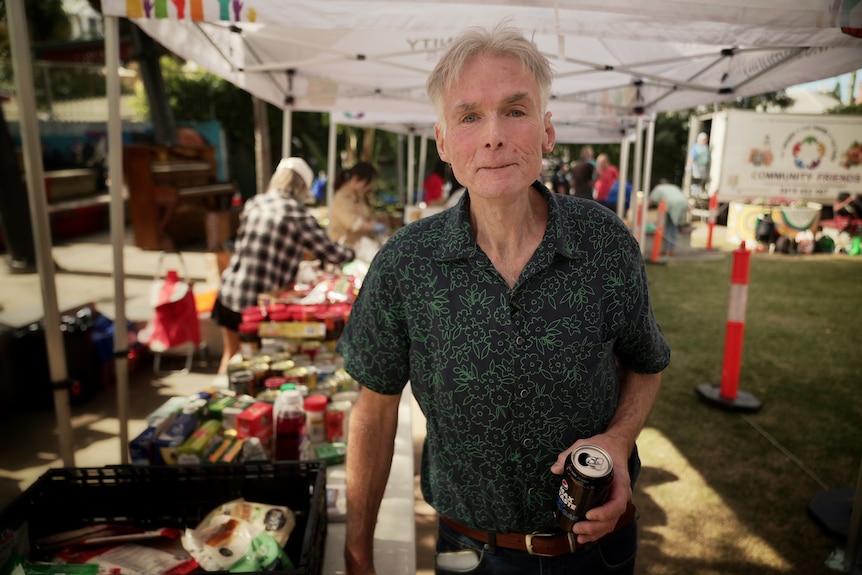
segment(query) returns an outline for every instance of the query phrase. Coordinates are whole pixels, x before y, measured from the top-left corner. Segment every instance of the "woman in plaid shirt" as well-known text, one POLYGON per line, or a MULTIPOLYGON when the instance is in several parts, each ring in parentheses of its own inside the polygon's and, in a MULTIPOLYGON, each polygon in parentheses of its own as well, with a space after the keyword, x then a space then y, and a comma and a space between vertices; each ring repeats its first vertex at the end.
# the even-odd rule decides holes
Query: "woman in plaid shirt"
POLYGON ((238 327, 241 322, 241 313, 244 308, 256 305, 259 294, 289 285, 294 279, 306 249, 323 261, 335 264, 342 264, 354 260, 354 250, 333 242, 305 206, 304 200, 309 195, 314 173, 302 158, 291 157, 281 160, 271 179, 266 192, 255 196, 246 202, 241 216, 239 230, 231 259, 221 278, 221 283, 212 316, 215 322, 221 326, 224 350, 218 373, 226 373, 229 360, 239 351, 239 338, 238 327))

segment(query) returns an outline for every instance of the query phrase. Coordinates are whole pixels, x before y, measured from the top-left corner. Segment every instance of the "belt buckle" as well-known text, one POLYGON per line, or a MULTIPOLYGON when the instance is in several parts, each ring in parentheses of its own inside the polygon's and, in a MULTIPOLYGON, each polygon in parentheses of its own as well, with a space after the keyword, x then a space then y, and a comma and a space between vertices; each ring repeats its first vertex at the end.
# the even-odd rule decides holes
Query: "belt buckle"
MULTIPOLYGON (((529 534, 525 534, 525 546, 528 554, 536 556, 547 557, 552 557, 556 555, 544 553, 539 553, 533 550, 533 540, 536 536, 540 538, 545 537, 550 538, 559 536, 559 534, 534 532, 529 534)), ((570 531, 566 534, 567 536, 570 552, 574 553, 577 547, 576 536, 573 532, 570 531)))

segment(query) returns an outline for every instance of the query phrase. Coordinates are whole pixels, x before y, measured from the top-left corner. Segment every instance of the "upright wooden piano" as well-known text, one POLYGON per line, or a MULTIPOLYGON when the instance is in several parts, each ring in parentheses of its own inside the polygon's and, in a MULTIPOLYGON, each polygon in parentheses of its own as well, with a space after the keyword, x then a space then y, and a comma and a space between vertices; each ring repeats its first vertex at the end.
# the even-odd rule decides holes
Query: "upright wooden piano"
POLYGON ((128 210, 137 247, 156 250, 174 249, 180 244, 205 240, 206 218, 208 213, 228 211, 237 188, 234 182, 218 181, 215 149, 210 146, 184 146, 128 145, 123 148, 124 173, 129 196, 128 210))

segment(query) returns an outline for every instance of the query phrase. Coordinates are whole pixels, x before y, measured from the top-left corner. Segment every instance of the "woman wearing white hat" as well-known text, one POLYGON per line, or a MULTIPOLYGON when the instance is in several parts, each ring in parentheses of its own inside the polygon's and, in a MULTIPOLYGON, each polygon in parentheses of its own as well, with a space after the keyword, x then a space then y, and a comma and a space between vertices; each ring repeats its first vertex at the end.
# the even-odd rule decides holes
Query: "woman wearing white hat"
POLYGON ((270 181, 266 192, 249 199, 244 206, 232 257, 221 278, 221 282, 212 317, 221 328, 224 347, 219 373, 226 373, 229 361, 240 349, 238 326, 241 322, 243 309, 257 304, 258 295, 287 286, 294 280, 306 249, 321 260, 335 264, 342 264, 353 260, 355 256, 353 249, 334 243, 305 206, 305 199, 309 196, 314 176, 312 170, 302 158, 291 157, 281 160, 270 181))

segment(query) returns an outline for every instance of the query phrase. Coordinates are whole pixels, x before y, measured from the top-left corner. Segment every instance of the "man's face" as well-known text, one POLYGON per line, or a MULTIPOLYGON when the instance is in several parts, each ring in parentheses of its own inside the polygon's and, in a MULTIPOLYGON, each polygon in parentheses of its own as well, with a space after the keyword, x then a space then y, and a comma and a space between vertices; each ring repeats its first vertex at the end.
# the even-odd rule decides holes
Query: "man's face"
POLYGON ((511 58, 481 54, 467 63, 444 101, 445 128, 437 126, 435 133, 440 158, 451 164, 456 178, 476 197, 498 198, 525 192, 542 172, 542 156, 553 149, 555 133, 550 121, 550 113, 542 114, 538 87, 531 73, 511 58))

